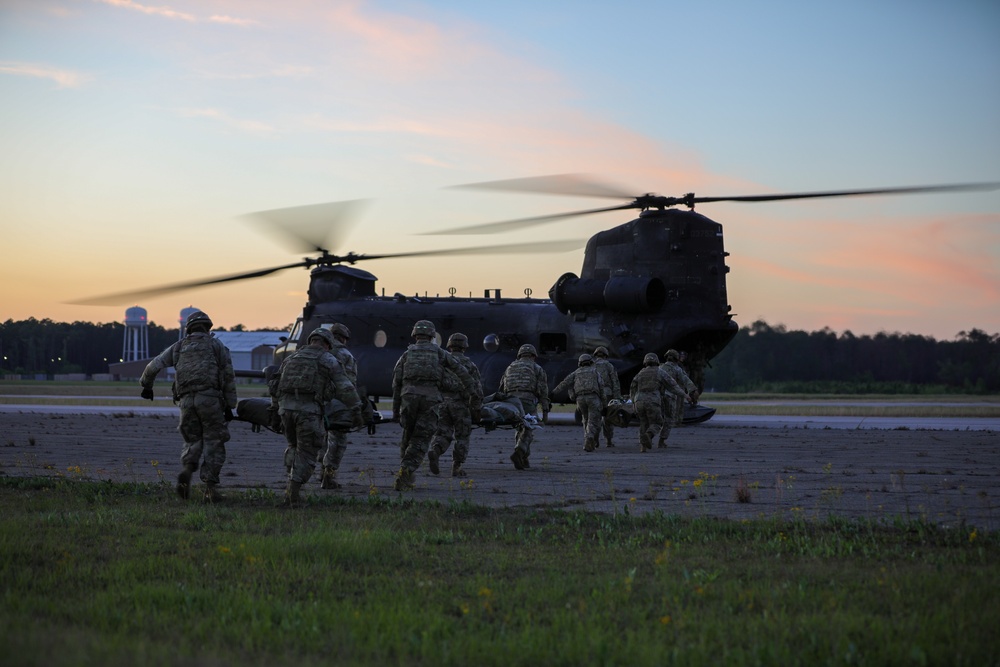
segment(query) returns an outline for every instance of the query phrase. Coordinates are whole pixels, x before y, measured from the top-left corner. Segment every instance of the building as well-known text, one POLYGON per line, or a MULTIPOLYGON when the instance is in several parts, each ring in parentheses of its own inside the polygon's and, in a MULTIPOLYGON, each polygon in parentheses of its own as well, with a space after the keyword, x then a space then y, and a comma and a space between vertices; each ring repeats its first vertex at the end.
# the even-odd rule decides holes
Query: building
MULTIPOLYGON (((284 331, 218 331, 212 333, 230 350, 234 371, 260 371, 273 363, 273 354, 276 347, 281 344, 288 334, 284 331)), ((109 373, 117 380, 139 379, 150 358, 139 360, 109 365, 109 373)), ((173 369, 170 368, 160 375, 160 379, 173 379, 173 369)))

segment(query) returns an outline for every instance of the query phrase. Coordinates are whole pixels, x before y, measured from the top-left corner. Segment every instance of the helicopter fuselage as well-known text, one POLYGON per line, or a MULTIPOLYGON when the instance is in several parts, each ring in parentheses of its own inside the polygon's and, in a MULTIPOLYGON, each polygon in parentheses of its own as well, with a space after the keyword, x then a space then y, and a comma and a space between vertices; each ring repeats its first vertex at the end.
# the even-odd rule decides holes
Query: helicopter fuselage
POLYGON ((551 387, 577 367, 579 356, 603 345, 608 349, 625 391, 647 352, 661 356, 670 348, 692 352, 706 362, 720 352, 738 331, 727 302, 725 253, 721 225, 692 211, 670 209, 645 211, 636 219, 594 235, 588 242, 580 276, 570 273, 557 278, 546 299, 501 297, 500 290, 485 290, 483 297, 437 297, 376 294, 374 274, 341 263, 312 268, 308 302, 286 343, 275 351, 276 363, 296 348, 313 329, 339 322, 351 329, 350 350, 358 361, 359 382, 371 397, 391 396, 393 366, 410 343, 413 323, 428 319, 436 325, 439 344, 457 331, 467 335, 470 345, 467 354, 480 368, 485 393, 495 392, 504 371, 524 343, 534 344, 551 387))

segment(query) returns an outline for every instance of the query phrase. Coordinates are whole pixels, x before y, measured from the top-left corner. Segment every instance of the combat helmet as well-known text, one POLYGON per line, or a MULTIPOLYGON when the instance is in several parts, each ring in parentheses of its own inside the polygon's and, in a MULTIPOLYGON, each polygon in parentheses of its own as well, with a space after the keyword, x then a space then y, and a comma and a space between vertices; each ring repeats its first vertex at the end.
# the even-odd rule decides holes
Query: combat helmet
POLYGON ((464 350, 469 347, 467 335, 460 333, 453 333, 448 338, 446 346, 447 348, 458 347, 464 350))
POLYGON ((598 346, 594 351, 593 356, 607 358, 609 355, 607 348, 603 346, 598 346))
POLYGON ((204 311, 196 311, 187 318, 185 331, 190 334, 192 331, 200 328, 207 332, 211 330, 213 323, 209 316, 204 311))
POLYGON ((584 366, 593 365, 594 361, 593 357, 589 354, 581 354, 578 360, 578 366, 584 366))
POLYGON ((335 336, 343 337, 345 340, 349 340, 351 336, 351 333, 347 326, 341 323, 334 323, 330 328, 331 333, 335 336))
POLYGON ((523 344, 518 351, 517 357, 520 358, 524 356, 528 356, 537 357, 537 353, 535 347, 530 344, 523 344))
POLYGON ((430 337, 434 337, 436 330, 434 324, 428 320, 418 320, 415 324, 411 333, 411 336, 415 336, 422 335, 430 337))
POLYGON ((335 341, 332 333, 327 329, 321 327, 314 330, 310 333, 307 339, 307 345, 315 338, 319 338, 327 345, 328 349, 332 349, 334 347, 335 341))
POLYGON ((671 349, 666 352, 665 357, 666 361, 679 361, 680 355, 677 350, 671 349))
POLYGON ((649 353, 644 356, 643 365, 646 366, 656 366, 660 364, 659 359, 655 353, 649 353))

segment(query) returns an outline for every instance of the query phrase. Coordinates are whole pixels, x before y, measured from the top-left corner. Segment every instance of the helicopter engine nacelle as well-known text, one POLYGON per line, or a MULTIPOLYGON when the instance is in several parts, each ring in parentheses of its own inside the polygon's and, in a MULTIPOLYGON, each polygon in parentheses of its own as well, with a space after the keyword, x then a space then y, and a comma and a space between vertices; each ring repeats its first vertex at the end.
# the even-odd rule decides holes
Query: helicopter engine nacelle
POLYGON ((549 291, 550 298, 561 313, 599 308, 606 308, 617 311, 635 313, 655 311, 662 307, 666 299, 666 289, 663 281, 655 277, 642 277, 626 276, 612 277, 606 280, 596 279, 582 279, 572 273, 566 273, 561 276, 549 291))

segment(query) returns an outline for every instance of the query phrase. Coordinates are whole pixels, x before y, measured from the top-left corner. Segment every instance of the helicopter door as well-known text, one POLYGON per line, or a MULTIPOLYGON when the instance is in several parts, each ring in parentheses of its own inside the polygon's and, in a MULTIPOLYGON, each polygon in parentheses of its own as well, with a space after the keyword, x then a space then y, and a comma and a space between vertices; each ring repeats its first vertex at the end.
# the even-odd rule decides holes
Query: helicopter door
POLYGON ((540 354, 545 355, 565 353, 567 349, 567 336, 563 333, 541 333, 539 339, 540 354))

